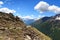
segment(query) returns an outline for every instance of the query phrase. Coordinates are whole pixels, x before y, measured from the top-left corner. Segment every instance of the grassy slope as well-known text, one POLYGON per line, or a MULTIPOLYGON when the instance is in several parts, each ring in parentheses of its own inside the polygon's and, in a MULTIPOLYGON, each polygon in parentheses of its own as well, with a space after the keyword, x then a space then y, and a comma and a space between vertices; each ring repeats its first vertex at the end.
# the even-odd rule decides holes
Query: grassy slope
POLYGON ((44 40, 52 40, 52 39, 41 32, 37 30, 37 29, 33 27, 29 27, 28 29, 33 30, 37 35, 38 33, 38 35, 42 40, 46 39, 44 40))

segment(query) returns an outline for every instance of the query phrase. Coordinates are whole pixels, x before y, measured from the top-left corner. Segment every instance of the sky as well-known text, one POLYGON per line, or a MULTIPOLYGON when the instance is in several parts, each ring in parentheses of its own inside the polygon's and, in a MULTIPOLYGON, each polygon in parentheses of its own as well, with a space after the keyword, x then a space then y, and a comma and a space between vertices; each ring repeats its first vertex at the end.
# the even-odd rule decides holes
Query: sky
POLYGON ((0 0, 0 11, 8 13, 12 12, 10 13, 13 13, 16 17, 16 15, 20 17, 20 18, 31 19, 37 19, 41 18, 45 16, 52 16, 60 13, 60 0, 0 0))

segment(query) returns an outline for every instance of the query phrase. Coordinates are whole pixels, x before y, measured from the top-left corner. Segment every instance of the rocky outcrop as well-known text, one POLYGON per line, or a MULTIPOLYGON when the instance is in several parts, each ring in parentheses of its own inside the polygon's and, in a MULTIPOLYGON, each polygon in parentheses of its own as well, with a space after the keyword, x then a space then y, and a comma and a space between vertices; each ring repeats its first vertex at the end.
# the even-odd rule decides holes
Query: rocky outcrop
POLYGON ((0 40, 51 40, 51 39, 42 33, 38 32, 38 30, 34 28, 29 26, 29 27, 25 25, 23 21, 17 16, 15 16, 11 13, 7 14, 7 13, 0 12, 0 40))

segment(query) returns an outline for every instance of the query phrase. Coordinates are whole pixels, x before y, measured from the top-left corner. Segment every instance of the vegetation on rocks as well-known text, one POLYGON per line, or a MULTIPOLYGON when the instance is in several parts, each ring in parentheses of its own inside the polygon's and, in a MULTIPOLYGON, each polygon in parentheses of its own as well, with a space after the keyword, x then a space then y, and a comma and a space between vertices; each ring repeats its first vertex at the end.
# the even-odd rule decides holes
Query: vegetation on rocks
POLYGON ((50 38, 44 34, 40 32, 35 28, 26 26, 22 20, 23 19, 21 19, 17 16, 15 16, 11 13, 7 14, 9 13, 6 13, 0 12, 0 40, 51 40, 51 38, 50 38))

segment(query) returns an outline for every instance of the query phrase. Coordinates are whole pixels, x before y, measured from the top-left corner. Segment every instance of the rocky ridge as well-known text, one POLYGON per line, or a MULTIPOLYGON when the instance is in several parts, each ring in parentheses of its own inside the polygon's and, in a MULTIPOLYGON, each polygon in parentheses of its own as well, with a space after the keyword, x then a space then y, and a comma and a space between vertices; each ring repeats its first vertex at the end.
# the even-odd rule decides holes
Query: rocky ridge
POLYGON ((33 27, 29 26, 28 28, 21 19, 17 16, 15 16, 11 13, 6 13, 0 12, 0 40, 50 40, 52 39, 42 33, 38 31, 38 30, 33 27))

